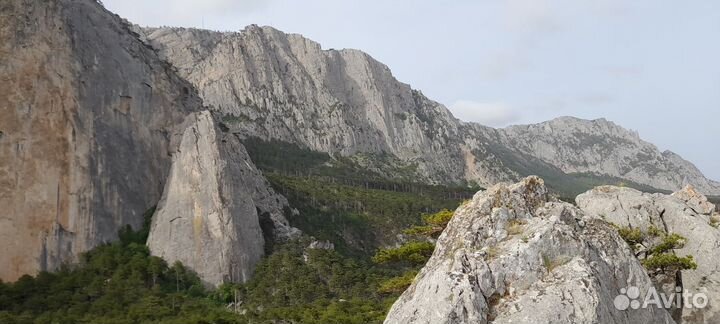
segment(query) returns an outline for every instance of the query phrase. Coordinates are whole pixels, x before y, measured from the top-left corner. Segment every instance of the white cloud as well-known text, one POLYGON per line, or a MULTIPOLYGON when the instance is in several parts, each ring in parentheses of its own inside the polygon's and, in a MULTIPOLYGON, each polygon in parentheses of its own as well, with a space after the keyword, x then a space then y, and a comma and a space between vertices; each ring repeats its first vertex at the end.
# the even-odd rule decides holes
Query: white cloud
POLYGON ((478 102, 466 100, 458 100, 448 107, 456 117, 464 121, 472 122, 476 122, 484 125, 496 127, 503 127, 520 120, 520 113, 507 104, 498 102, 478 102))

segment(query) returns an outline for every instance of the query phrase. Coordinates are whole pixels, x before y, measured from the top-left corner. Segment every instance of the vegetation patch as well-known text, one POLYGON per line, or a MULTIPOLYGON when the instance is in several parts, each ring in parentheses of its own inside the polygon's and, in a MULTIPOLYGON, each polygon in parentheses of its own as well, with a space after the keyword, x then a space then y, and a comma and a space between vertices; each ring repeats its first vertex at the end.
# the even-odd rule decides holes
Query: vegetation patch
POLYGON ((686 238, 676 233, 668 233, 654 226, 649 227, 647 231, 643 231, 637 228, 621 227, 613 224, 619 234, 628 244, 652 277, 681 270, 695 270, 697 266, 693 256, 689 255, 680 257, 675 254, 674 250, 681 249, 686 243, 686 238))
POLYGON ((454 213, 449 210, 445 209, 435 213, 422 216, 425 225, 415 226, 405 231, 414 236, 416 240, 404 244, 396 248, 378 250, 372 260, 374 263, 382 265, 389 265, 396 269, 403 269, 404 274, 385 281, 378 290, 382 293, 396 292, 400 293, 408 287, 422 266, 428 261, 435 249, 435 242, 430 238, 437 238, 451 220, 454 213))
POLYGON ((419 271, 411 270, 401 276, 392 278, 385 281, 381 283, 378 289, 379 293, 394 294, 400 294, 406 290, 413 282, 419 271))
POLYGON ((195 274, 180 263, 169 265, 162 259, 150 255, 144 240, 147 236, 147 227, 137 233, 125 228, 121 234, 119 242, 100 246, 82 255, 79 264, 62 268, 54 273, 42 272, 34 277, 24 276, 14 283, 0 284, 0 323, 183 323, 246 323, 226 310, 224 304, 213 299, 195 274))

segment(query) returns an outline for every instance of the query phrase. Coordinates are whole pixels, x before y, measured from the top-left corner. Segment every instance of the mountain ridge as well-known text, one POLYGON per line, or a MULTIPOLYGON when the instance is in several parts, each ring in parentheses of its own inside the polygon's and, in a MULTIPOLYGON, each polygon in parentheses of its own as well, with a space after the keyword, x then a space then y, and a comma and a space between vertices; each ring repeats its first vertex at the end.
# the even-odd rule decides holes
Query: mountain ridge
POLYGON ((291 142, 317 151, 350 156, 359 153, 389 153, 398 159, 398 163, 418 164, 417 179, 432 183, 454 183, 473 182, 486 187, 501 181, 513 181, 535 173, 511 167, 519 156, 529 165, 544 164, 560 170, 572 179, 572 173, 591 173, 626 180, 666 191, 677 190, 690 183, 706 194, 720 194, 720 184, 707 178, 691 163, 672 153, 662 153, 653 145, 640 139, 639 134, 604 119, 588 121, 573 117, 561 117, 539 124, 517 125, 496 129, 476 123, 460 121, 443 105, 426 97, 418 90, 396 79, 389 68, 362 51, 351 49, 322 49, 321 45, 298 34, 286 34, 272 27, 251 25, 238 32, 220 32, 182 28, 145 28, 142 37, 199 89, 201 97, 217 111, 228 116, 230 131, 250 137, 291 142), (574 130, 574 134, 562 133, 561 127, 574 130), (553 140, 555 134, 563 135, 562 141, 553 140))

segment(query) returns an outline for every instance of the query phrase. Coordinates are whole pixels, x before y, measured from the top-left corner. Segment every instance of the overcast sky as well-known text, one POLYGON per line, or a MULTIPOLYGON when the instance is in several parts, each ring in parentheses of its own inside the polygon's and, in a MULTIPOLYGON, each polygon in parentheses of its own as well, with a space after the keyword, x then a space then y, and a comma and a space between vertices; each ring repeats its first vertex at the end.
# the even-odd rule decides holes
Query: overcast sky
POLYGON ((669 149, 692 161, 711 178, 720 180, 720 1, 700 0, 557 0, 468 0, 464 1, 372 0, 354 1, 320 0, 286 1, 274 0, 104 0, 105 7, 140 25, 195 27, 228 31, 242 30, 248 24, 269 25, 286 32, 302 34, 321 43, 324 48, 354 48, 363 50, 390 67, 396 77, 450 108, 458 118, 498 127, 522 123, 533 123, 568 115, 591 119, 603 117, 640 132, 641 137, 657 145, 662 150, 669 149))

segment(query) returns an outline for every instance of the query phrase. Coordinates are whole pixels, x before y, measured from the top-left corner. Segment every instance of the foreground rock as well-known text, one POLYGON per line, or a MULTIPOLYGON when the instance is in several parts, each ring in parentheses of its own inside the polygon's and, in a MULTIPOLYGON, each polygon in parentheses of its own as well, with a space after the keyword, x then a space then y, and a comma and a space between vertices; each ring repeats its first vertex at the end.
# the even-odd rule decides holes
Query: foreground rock
POLYGON ((177 152, 174 156, 169 178, 162 199, 154 216, 148 243, 151 253, 171 263, 179 261, 194 270, 206 284, 214 286, 224 282, 244 282, 249 279, 256 264, 264 254, 265 240, 296 235, 297 230, 288 226, 282 211, 287 208, 287 201, 281 196, 274 193, 260 173, 252 164, 243 146, 234 135, 222 133, 217 127, 209 111, 195 114, 189 119, 177 152))
POLYGON ((690 323, 720 323, 720 317, 720 237, 720 231, 716 228, 718 220, 711 215, 714 209, 707 199, 690 186, 671 195, 643 193, 633 189, 608 186, 604 186, 592 190, 577 197, 577 204, 589 217, 600 218, 618 225, 640 229, 646 231, 653 226, 666 232, 679 234, 687 239, 685 246, 675 252, 680 256, 692 255, 697 262, 697 270, 682 270, 673 284, 679 289, 683 289, 692 294, 702 293, 707 295, 709 303, 705 308, 691 308, 687 305, 681 309, 682 321, 690 323))
POLYGON ((428 323, 674 323, 667 310, 654 308, 622 311, 615 309, 614 302, 622 288, 633 286, 643 291, 652 287, 652 282, 629 248, 612 227, 603 221, 585 217, 580 210, 569 204, 549 200, 543 180, 531 177, 513 185, 500 184, 478 194, 468 203, 460 207, 439 239, 432 257, 410 286, 393 306, 385 322, 389 324, 428 323))

